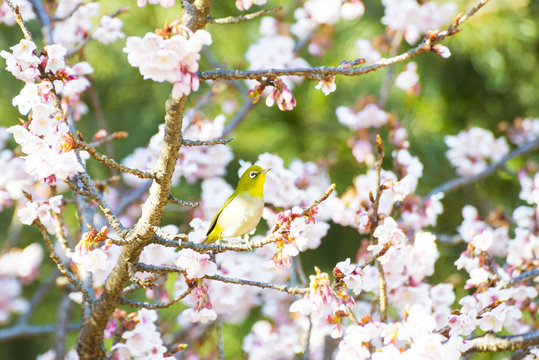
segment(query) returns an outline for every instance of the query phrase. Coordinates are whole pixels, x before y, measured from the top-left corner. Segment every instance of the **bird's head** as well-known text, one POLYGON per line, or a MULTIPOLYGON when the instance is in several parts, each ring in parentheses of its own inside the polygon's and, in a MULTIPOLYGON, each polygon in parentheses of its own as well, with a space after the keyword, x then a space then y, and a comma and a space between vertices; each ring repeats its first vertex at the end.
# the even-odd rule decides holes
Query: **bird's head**
POLYGON ((248 192, 250 195, 262 197, 263 195, 263 188, 266 177, 266 173, 271 169, 264 169, 257 165, 253 165, 248 168, 242 175, 238 183, 237 192, 239 193, 244 192, 248 192))

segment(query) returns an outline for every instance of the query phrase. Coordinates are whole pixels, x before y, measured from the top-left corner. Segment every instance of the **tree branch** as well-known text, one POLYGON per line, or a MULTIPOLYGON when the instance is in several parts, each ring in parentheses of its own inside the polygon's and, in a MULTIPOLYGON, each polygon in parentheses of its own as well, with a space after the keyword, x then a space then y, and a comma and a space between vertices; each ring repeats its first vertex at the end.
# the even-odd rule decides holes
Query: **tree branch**
POLYGON ((199 206, 199 204, 198 202, 194 202, 182 200, 178 199, 171 194, 170 193, 169 200, 169 201, 175 204, 179 205, 183 207, 195 207, 199 206))
MULTIPOLYGON (((17 324, 17 325, 8 328, 0 329, 0 343, 14 340, 24 338, 36 337, 40 337, 54 335, 56 332, 56 324, 40 325, 17 324)), ((75 331, 80 329, 81 325, 80 323, 69 323, 67 327, 67 331, 75 331)))
POLYGON ((184 298, 190 293, 191 293, 194 288, 196 283, 192 283, 192 285, 186 290, 181 294, 172 300, 168 302, 164 303, 157 303, 139 302, 130 300, 122 296, 121 298, 121 303, 127 305, 139 308, 156 309, 161 309, 169 307, 174 304, 178 302, 184 298))
POLYGON ((453 179, 437 187, 429 192, 424 198, 427 199, 436 194, 441 192, 446 194, 467 185, 478 181, 489 176, 499 169, 500 169, 510 160, 518 156, 532 152, 539 149, 539 137, 518 147, 505 156, 498 162, 488 167, 483 171, 475 175, 468 177, 461 177, 453 179))
POLYGON ((539 345, 539 329, 531 332, 523 334, 505 336, 492 334, 488 333, 467 341, 472 346, 462 355, 465 355, 476 352, 494 352, 507 351, 527 348, 527 347, 539 345))
POLYGON ((151 172, 130 168, 124 165, 119 163, 105 155, 99 153, 95 148, 83 141, 73 137, 72 140, 78 149, 86 151, 95 159, 105 166, 115 169, 123 173, 128 173, 136 176, 143 179, 155 179, 155 175, 151 172))
POLYGON ((11 0, 5 0, 8 5, 15 16, 15 20, 18 25, 23 33, 25 39, 29 41, 33 41, 32 36, 27 27, 23 19, 19 10, 18 6, 14 6, 11 0))
POLYGON ((262 10, 257 12, 239 16, 235 17, 231 16, 223 18, 214 18, 210 16, 207 18, 208 23, 215 24, 237 24, 241 22, 255 19, 255 18, 282 11, 283 7, 279 5, 279 7, 268 9, 262 10))
MULTIPOLYGON (((215 274, 216 275, 207 275, 202 278, 228 283, 252 286, 262 288, 266 288, 288 293, 294 295, 302 295, 309 291, 309 288, 300 288, 283 285, 274 284, 251 280, 234 278, 224 276, 215 274)), ((155 273, 180 273, 184 274, 185 270, 175 266, 157 266, 140 263, 136 266, 138 271, 145 271, 155 273)))
POLYGON ((232 141, 234 139, 232 138, 227 138, 225 139, 205 140, 191 140, 183 139, 181 140, 182 144, 182 145, 191 147, 194 146, 207 146, 219 144, 225 145, 232 141))
POLYGON ((301 76, 309 80, 318 81, 333 75, 356 76, 361 75, 398 63, 406 61, 420 54, 431 51, 432 47, 447 37, 451 36, 459 32, 458 26, 474 14, 488 2, 488 0, 482 0, 465 15, 460 17, 444 31, 439 32, 431 37, 428 33, 422 42, 415 47, 404 53, 390 58, 384 58, 370 65, 366 65, 352 68, 330 67, 324 66, 320 67, 277 69, 251 70, 224 70, 220 69, 200 72, 197 74, 201 80, 217 80, 250 79, 275 78, 281 76, 301 76))
MULTIPOLYGON (((117 263, 105 281, 102 294, 94 303, 91 310, 90 317, 82 326, 77 345, 77 351, 81 360, 105 359, 105 350, 103 340, 103 333, 109 318, 118 304, 125 285, 129 280, 129 267, 133 264, 137 264, 142 250, 153 240, 156 226, 160 223, 163 211, 169 200, 170 194, 171 181, 181 144, 182 134, 182 123, 187 97, 175 98, 171 96, 167 101, 166 108, 164 137, 161 146, 160 155, 152 172, 156 177, 150 188, 148 198, 142 206, 142 213, 134 228, 126 236, 127 244, 123 247, 117 263)), ((184 11, 182 21, 192 32, 205 27, 211 4, 211 0, 182 0, 184 11)))
POLYGON ((499 287, 503 289, 505 289, 516 285, 522 282, 529 281, 534 279, 539 276, 539 268, 535 268, 535 269, 525 272, 521 274, 510 280, 506 283, 505 284, 501 282, 499 287))

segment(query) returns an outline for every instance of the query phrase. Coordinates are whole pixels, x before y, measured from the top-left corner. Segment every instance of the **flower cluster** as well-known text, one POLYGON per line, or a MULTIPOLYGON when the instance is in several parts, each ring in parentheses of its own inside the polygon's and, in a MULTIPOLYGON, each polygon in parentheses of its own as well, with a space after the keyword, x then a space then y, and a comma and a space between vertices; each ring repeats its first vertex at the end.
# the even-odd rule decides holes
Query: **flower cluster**
POLYGON ((59 0, 56 10, 55 16, 62 20, 54 22, 52 35, 55 42, 62 44, 67 50, 74 50, 77 46, 90 38, 93 25, 94 18, 98 16, 99 10, 99 4, 94 2, 85 3, 81 0, 59 0))
POLYGON ((163 7, 165 8, 169 8, 173 6, 175 2, 175 0, 137 0, 137 5, 140 7, 144 7, 147 3, 152 5, 159 4, 163 7))
POLYGON ((166 81, 174 84, 173 91, 173 96, 178 97, 189 94, 191 90, 196 91, 199 86, 199 80, 196 74, 198 70, 198 62, 200 58, 200 52, 203 46, 211 44, 211 36, 206 30, 198 30, 195 32, 189 32, 188 37, 181 35, 173 35, 168 38, 164 38, 154 33, 148 33, 142 38, 133 36, 128 38, 124 50, 128 55, 128 60, 131 65, 139 68, 140 73, 147 79, 151 79, 160 82, 166 81))
POLYGON ((213 321, 217 318, 217 314, 212 308, 212 304, 210 300, 209 293, 209 286, 199 281, 193 293, 194 303, 193 308, 189 308, 185 310, 181 313, 179 317, 179 321, 183 322, 184 319, 191 322, 196 322, 205 323, 213 321))
POLYGON ((269 0, 236 0, 235 4, 236 4, 237 9, 241 11, 247 10, 253 5, 263 5, 269 0))
POLYGON ((502 157, 508 153, 509 149, 505 138, 501 138, 495 139, 492 133, 488 130, 477 127, 473 127, 465 131, 461 131, 457 136, 446 136, 445 141, 449 148, 446 155, 452 165, 456 167, 459 174, 467 177, 475 175, 483 171, 488 167, 489 161, 499 161, 502 157))
POLYGON ((372 127, 378 128, 386 124, 388 120, 388 115, 375 104, 367 104, 361 111, 357 112, 350 108, 342 106, 337 108, 336 113, 339 122, 348 127, 352 130, 355 131, 372 127))
POLYGON ((60 109, 56 108, 54 104, 54 98, 59 94, 64 95, 67 102, 72 105, 78 104, 81 94, 90 83, 81 75, 89 71, 86 66, 80 64, 78 70, 70 68, 65 65, 64 58, 66 51, 62 45, 56 44, 45 46, 40 57, 35 56, 35 44, 23 39, 19 44, 11 48, 13 53, 1 52, 2 57, 6 58, 9 70, 17 77, 26 82, 25 86, 13 100, 13 105, 18 107, 20 114, 25 115, 31 113, 27 122, 22 125, 16 125, 11 127, 6 131, 11 132, 25 154, 25 171, 39 179, 54 183, 57 179, 62 180, 84 170, 82 159, 86 158, 87 153, 81 153, 78 159, 70 140, 71 132, 60 109), (45 79, 38 83, 34 83, 42 74, 54 80, 45 79))
POLYGON ((395 86, 403 90, 410 95, 417 95, 420 91, 419 76, 417 72, 417 64, 414 62, 409 62, 405 67, 404 71, 397 76, 395 80, 395 86))
POLYGON ((419 40, 420 36, 430 30, 436 30, 449 21, 456 11, 456 5, 451 2, 446 3, 441 6, 433 2, 423 2, 419 3, 413 0, 383 0, 382 2, 385 7, 384 15, 381 22, 392 30, 403 31, 405 40, 410 44, 414 44, 419 40))
POLYGON ((138 322, 132 330, 126 331, 122 334, 122 338, 126 341, 112 346, 111 351, 114 352, 114 359, 119 360, 127 360, 134 359, 139 360, 162 359, 173 360, 175 357, 167 355, 167 348, 163 345, 163 341, 155 323, 158 318, 158 313, 154 310, 141 309, 138 313, 138 322))
POLYGON ((103 44, 108 44, 126 36, 120 31, 123 25, 122 20, 115 18, 106 15, 101 18, 100 23, 100 27, 94 32, 93 37, 103 44))
MULTIPOLYGON (((302 8, 298 8, 294 13, 296 23, 292 25, 290 29, 292 33, 301 39, 308 39, 321 25, 332 26, 342 20, 354 20, 362 17, 365 10, 362 0, 309 0, 304 3, 302 8)), ((309 44, 308 48, 310 53, 316 56, 322 56, 327 45, 326 36, 314 37, 309 44)))
MULTIPOLYGON (((11 2, 14 6, 18 7, 20 13, 24 21, 28 21, 34 19, 36 16, 33 10, 31 2, 27 0, 12 0, 11 2)), ((9 26, 13 26, 16 22, 13 12, 6 1, 0 1, 0 24, 4 23, 9 26)))
POLYGON ((178 254, 178 258, 175 264, 180 268, 185 270, 185 274, 188 279, 192 280, 203 277, 206 275, 215 275, 217 267, 215 263, 210 260, 210 256, 207 254, 201 254, 197 252, 190 249, 182 249, 178 254))

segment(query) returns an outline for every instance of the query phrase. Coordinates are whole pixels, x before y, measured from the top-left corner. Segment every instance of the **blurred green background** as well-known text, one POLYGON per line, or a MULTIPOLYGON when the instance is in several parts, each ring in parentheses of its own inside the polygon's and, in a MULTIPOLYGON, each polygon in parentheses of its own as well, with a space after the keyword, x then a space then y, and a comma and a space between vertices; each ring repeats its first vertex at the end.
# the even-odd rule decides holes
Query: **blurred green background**
MULTIPOLYGON (((517 0, 513 1, 492 1, 462 26, 463 31, 443 42, 453 53, 448 60, 431 53, 416 57, 422 90, 418 96, 409 96, 395 87, 391 89, 385 110, 391 112, 408 129, 412 154, 418 156, 424 165, 424 175, 419 184, 418 194, 423 194, 456 175, 445 156, 444 136, 453 135, 469 126, 478 126, 493 130, 500 137, 499 124, 516 118, 539 115, 539 74, 537 70, 539 50, 539 1, 517 0)), ((388 68, 359 77, 336 77, 337 91, 327 96, 314 88, 316 84, 305 81, 292 90, 298 102, 294 111, 282 112, 275 107, 269 109, 261 100, 232 135, 235 139, 231 144, 235 157, 229 167, 227 178, 232 185, 237 180, 238 159, 253 161, 263 152, 277 153, 288 164, 294 157, 306 161, 315 161, 323 157, 331 158, 330 176, 340 194, 352 183, 352 179, 366 170, 354 160, 346 141, 353 134, 336 120, 335 109, 339 106, 353 106, 358 96, 378 95, 388 68)), ((137 147, 145 146, 163 119, 165 102, 171 89, 171 85, 142 80, 138 70, 130 66, 123 51, 125 39, 108 46, 93 41, 87 45, 82 56, 74 60, 87 60, 95 69, 92 79, 110 132, 124 130, 129 131, 129 138, 112 143, 112 155, 121 160, 137 147)), ((501 173, 446 196, 443 202, 445 211, 439 219, 436 232, 454 234, 462 219, 460 213, 465 204, 474 204, 483 216, 497 206, 509 215, 521 202, 518 198, 519 187, 516 178, 507 173, 501 173)), ((364 18, 357 21, 343 21, 336 26, 333 47, 321 58, 312 57, 305 50, 301 55, 312 65, 338 65, 340 61, 358 58, 354 43, 358 38, 371 39, 385 32, 380 20, 384 10, 380 2, 367 0, 364 18)), ((207 25, 214 42, 208 49, 223 67, 245 69, 248 65, 243 54, 259 37, 259 20, 234 25, 207 25)), ((102 1, 100 13, 113 13, 118 7, 129 5, 131 9, 120 16, 124 23, 124 34, 140 36, 162 26, 165 20, 172 21, 178 17, 179 4, 170 10, 155 6, 139 8, 132 1, 102 1)), ((307 274, 315 264, 327 272, 336 262, 355 255, 358 243, 342 240, 358 236, 354 230, 334 225, 318 250, 306 252, 302 257, 307 274)), ((23 85, 4 70, 4 62, 0 60, 0 126, 16 125, 19 114, 10 102, 23 85)), ((51 338, 41 338, 0 344, 0 358, 30 359, 52 347, 51 338)), ((466 278, 451 265, 463 248, 440 244, 441 254, 433 281, 463 282, 466 278)), ((254 321, 254 316, 241 326, 225 326, 225 346, 229 358, 241 357, 241 341, 254 321)), ((38 310, 34 323, 54 322, 60 293, 52 291, 38 310)), ((19 41, 21 36, 19 28, 0 25, 0 49, 7 49, 19 41)), ((240 107, 243 100, 235 91, 224 91, 205 112, 210 119, 219 114, 223 100, 234 98, 240 107)), ((92 109, 76 126, 89 139, 101 126, 92 109)), ((215 1, 212 11, 214 18, 238 14, 233 1, 215 1)), ((0 214, 0 244, 5 244, 14 209, 5 209, 0 214)), ((35 228, 25 227, 20 235, 18 247, 41 240, 35 228)), ((181 184, 173 193, 195 200, 199 194, 199 184, 189 185, 181 184)), ((290 9, 295 2, 271 1, 264 7, 283 5, 285 9, 277 17, 288 22, 294 21, 290 9)), ((53 270, 51 260, 45 260, 45 266, 37 281, 24 289, 29 295, 53 270)), ((39 46, 41 40, 38 22, 34 20, 29 25, 39 46)), ((182 224, 185 214, 166 216, 164 222, 182 224)), ((91 169, 96 178, 105 178, 108 174, 93 162, 91 169)), ((458 11, 463 12, 476 2, 456 0, 458 11)), ((199 94, 204 94, 210 86, 202 84, 199 92, 190 97, 190 107, 195 104, 199 94)), ((509 166, 513 169, 524 163, 525 159, 516 159, 509 166)), ((213 68, 202 56, 201 70, 213 68)), ((172 318, 180 309, 176 307, 166 311, 172 318)), ((405 64, 395 65, 395 72, 399 73, 405 64)), ((91 98, 85 94, 85 102, 92 108, 91 98)), ((492 358, 489 353, 476 358, 492 358)), ((73 309, 73 319, 77 318, 77 309, 73 309)), ((404 43, 399 52, 408 50, 404 43)))

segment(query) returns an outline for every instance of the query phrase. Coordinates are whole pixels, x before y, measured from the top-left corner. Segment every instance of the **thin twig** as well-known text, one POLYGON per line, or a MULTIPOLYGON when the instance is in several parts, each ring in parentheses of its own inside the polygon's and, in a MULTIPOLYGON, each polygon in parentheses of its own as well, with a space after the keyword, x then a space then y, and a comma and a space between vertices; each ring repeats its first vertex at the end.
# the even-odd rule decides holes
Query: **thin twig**
MULTIPOLYGON (((206 275, 202 278, 228 283, 252 286, 262 288, 266 288, 288 293, 294 295, 303 295, 310 290, 307 288, 301 288, 284 285, 274 284, 251 280, 234 278, 224 276, 215 274, 216 275, 206 275)), ((180 273, 184 274, 185 270, 175 266, 157 266, 140 263, 137 266, 137 271, 145 271, 153 273, 180 273)))
POLYGON ((151 180, 147 180, 138 187, 134 189, 128 193, 120 199, 120 203, 118 205, 114 210, 114 214, 121 214, 128 207, 136 201, 141 199, 143 195, 151 186, 152 182, 151 180))
POLYGON ((274 8, 262 10, 257 12, 244 15, 236 16, 238 17, 231 16, 223 18, 214 18, 209 16, 207 20, 209 24, 237 24, 244 21, 252 20, 259 17, 278 12, 283 10, 283 6, 279 6, 274 8))
POLYGON ((198 202, 194 202, 182 200, 178 199, 171 194, 170 193, 169 200, 169 201, 175 204, 179 205, 183 207, 195 207, 199 206, 199 204, 198 202))
POLYGON ((217 341, 218 345, 218 359, 221 360, 225 360, 224 347, 223 337, 222 328, 222 321, 219 317, 216 322, 217 341))
MULTIPOLYGON (((40 337, 53 335, 56 331, 56 324, 38 325, 18 324, 11 327, 0 329, 0 343, 14 340, 23 338, 40 337)), ((76 331, 80 329, 81 325, 80 323, 69 323, 67 327, 67 331, 76 331)))
MULTIPOLYGON (((173 235, 167 234, 161 229, 156 226, 153 242, 154 243, 169 247, 182 248, 188 248, 200 252, 204 252, 221 253, 227 251, 243 252, 250 251, 254 249, 262 247, 270 243, 274 242, 282 236, 282 232, 288 229, 292 220, 290 216, 287 221, 280 223, 269 235, 262 239, 253 242, 249 242, 242 244, 229 244, 225 243, 221 244, 198 244, 187 241, 187 237, 185 234, 173 235)), ((298 216, 305 216, 315 207, 328 198, 335 189, 335 184, 331 184, 320 197, 304 209, 298 216)))
POLYGON ((232 132, 246 117, 250 110, 254 108, 255 104, 253 102, 251 98, 245 97, 244 102, 241 108, 234 116, 225 126, 222 136, 225 136, 232 132))
POLYGON ((52 28, 50 18, 44 9, 41 0, 31 0, 32 5, 35 13, 36 13, 41 24, 42 31, 44 38, 44 43, 45 45, 54 43, 52 28))
POLYGON ((108 135, 101 139, 93 142, 89 143, 90 146, 95 147, 106 145, 110 144, 112 141, 125 138, 128 136, 128 133, 124 131, 119 131, 115 132, 111 133, 113 134, 108 135))
POLYGON ((436 242, 455 245, 466 243, 465 242, 460 235, 453 235, 438 233, 435 234, 436 238, 436 242))
POLYGON ((25 39, 29 41, 33 41, 31 34, 28 29, 25 23, 19 10, 19 7, 12 4, 11 0, 5 0, 8 5, 13 13, 14 13, 15 19, 15 20, 21 29, 23 33, 25 39))
POLYGON ((18 322, 18 325, 27 324, 33 314, 45 296, 51 289, 55 284, 57 278, 60 273, 57 269, 53 274, 42 283, 40 285, 34 292, 31 299, 28 307, 28 311, 21 315, 18 322))
MULTIPOLYGON (((372 209, 373 209, 371 218, 370 239, 372 244, 377 244, 378 240, 373 236, 379 222, 379 216, 378 212, 381 195, 383 190, 381 182, 381 174, 383 158, 384 158, 383 147, 381 138, 378 133, 376 137, 377 159, 375 163, 376 179, 376 192, 372 209)), ((380 318, 382 322, 387 322, 387 284, 386 282, 382 264, 376 259, 376 264, 379 275, 379 304, 380 318)))
POLYGON ((81 282, 76 278, 74 274, 67 269, 56 252, 47 233, 45 228, 38 217, 34 221, 42 235, 49 250, 51 259, 55 262, 56 265, 59 270, 69 281, 77 290, 81 291, 86 298, 89 298, 88 292, 81 282))
POLYGON ((69 322, 69 315, 72 303, 71 299, 65 294, 62 299, 58 308, 57 318, 56 325, 56 330, 54 336, 54 347, 57 359, 61 359, 64 358, 66 347, 66 338, 69 322))
POLYGON ((225 139, 205 140, 191 140, 183 139, 181 140, 182 144, 182 145, 191 147, 194 146, 208 146, 220 144, 225 145, 232 141, 234 139, 232 138, 227 138, 225 139))
POLYGON ((160 309, 167 308, 177 303, 186 297, 190 293, 191 293, 194 288, 194 282, 189 288, 172 300, 165 303, 159 303, 139 302, 128 299, 122 296, 121 298, 121 303, 127 305, 139 308, 156 309, 160 309))
POLYGON ((328 67, 324 66, 320 67, 277 69, 251 70, 225 70, 219 69, 208 71, 204 71, 197 74, 201 80, 217 80, 250 79, 275 78, 281 76, 300 76, 313 81, 318 81, 333 75, 356 76, 361 75, 398 63, 406 61, 420 54, 431 51, 432 47, 447 37, 455 34, 459 31, 458 26, 475 13, 489 1, 483 0, 465 15, 460 17, 451 25, 445 30, 440 32, 436 35, 432 36, 427 35, 422 42, 415 47, 402 54, 393 57, 381 59, 373 64, 350 68, 332 67, 328 67))
POLYGON ((83 183, 89 193, 89 197, 91 197, 97 204, 101 211, 107 219, 112 228, 113 228, 122 239, 124 238, 128 230, 123 226, 113 211, 90 181, 90 177, 85 173, 80 173, 79 178, 83 183))
POLYGON ((96 149, 85 142, 81 140, 77 139, 73 137, 72 140, 78 149, 87 151, 92 157, 101 163, 105 166, 115 169, 123 173, 128 173, 136 176, 143 179, 155 179, 155 175, 150 171, 146 171, 130 168, 124 165, 119 163, 105 155, 99 153, 96 149))
POLYGON ((441 193, 449 193, 467 185, 478 181, 489 176, 499 169, 503 168, 508 161, 518 156, 532 152, 539 149, 539 137, 518 147, 505 156, 498 162, 488 167, 483 171, 475 175, 468 177, 461 177, 450 180, 430 191, 425 197, 425 200, 436 194, 441 193))
POLYGON ((498 284, 498 288, 504 289, 515 286, 516 285, 522 282, 524 282, 532 280, 539 276, 539 268, 535 268, 535 269, 525 272, 517 276, 510 280, 506 283, 500 282, 500 284, 498 284))

